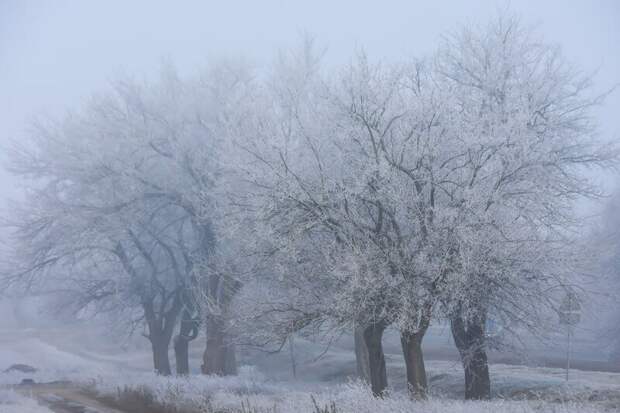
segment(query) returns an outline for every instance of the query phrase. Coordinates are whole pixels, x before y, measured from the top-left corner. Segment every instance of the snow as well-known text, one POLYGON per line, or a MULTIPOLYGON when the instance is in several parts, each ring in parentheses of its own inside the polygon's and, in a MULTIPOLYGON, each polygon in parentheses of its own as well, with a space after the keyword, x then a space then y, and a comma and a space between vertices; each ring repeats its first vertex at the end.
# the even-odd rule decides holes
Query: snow
POLYGON ((34 337, 28 337, 26 333, 21 338, 19 333, 12 333, 12 341, 7 343, 6 338, 0 340, 0 369, 3 370, 16 363, 27 364, 37 368, 37 373, 24 373, 16 371, 0 374, 0 385, 19 384, 23 378, 33 378, 38 382, 45 382, 72 379, 78 377, 82 377, 86 374, 97 374, 110 370, 113 366, 107 366, 59 349, 53 345, 34 337))
MULTIPOLYGON (((196 411, 369 412, 604 411, 620 407, 620 374, 573 371, 570 381, 559 368, 501 364, 489 351, 492 390, 473 387, 470 396, 493 397, 487 402, 463 402, 464 375, 458 358, 435 345, 428 359, 429 401, 410 400, 398 337, 384 337, 389 385, 383 398, 374 397, 366 384, 356 380, 352 346, 326 342, 357 327, 379 339, 385 327, 416 340, 437 320, 449 321, 464 364, 473 368, 485 348, 510 348, 510 340, 497 338, 511 331, 520 342, 523 329, 551 341, 554 366, 561 366, 564 349, 556 318, 557 302, 566 292, 572 303, 596 297, 593 292, 577 296, 605 253, 592 241, 575 209, 578 200, 597 196, 601 184, 585 170, 616 166, 618 145, 598 137, 595 109, 600 103, 590 80, 515 16, 506 14, 479 28, 463 27, 446 36, 427 60, 377 63, 361 52, 342 68, 322 64, 322 53, 309 37, 263 70, 236 59, 215 62, 197 76, 185 77, 165 63, 157 81, 119 79, 66 118, 35 123, 27 142, 14 148, 10 169, 30 188, 9 212, 10 235, 2 271, 15 291, 54 296, 51 303, 62 323, 34 312, 44 303, 32 301, 6 312, 0 335, 0 371, 16 362, 33 366, 37 371, 0 373, 2 411, 41 409, 32 399, 40 389, 92 391, 108 398, 140 394, 163 405, 196 411), (196 333, 200 319, 220 349, 205 360, 205 370, 219 371, 213 360, 224 361, 223 345, 233 338, 239 350, 240 374, 234 377, 162 377, 153 375, 147 342, 121 351, 110 325, 123 332, 142 327, 152 344, 158 372, 171 372, 157 348, 169 342, 182 315, 196 333), (260 345, 264 351, 288 342, 291 351, 271 357, 241 347, 241 343, 260 345), (87 318, 106 317, 109 326, 89 322, 87 318), (492 339, 486 340, 485 327, 493 324, 492 339), (35 382, 54 386, 19 386, 35 382)), ((573 343, 582 368, 609 362, 598 344, 587 352, 600 352, 595 359, 585 360, 578 332, 573 343)), ((191 366, 197 369, 203 337, 191 343, 191 366)), ((376 395, 385 388, 373 382, 376 395)), ((521 362, 512 355, 502 361, 521 362)))
POLYGON ((198 410, 212 409, 216 411, 240 409, 242 405, 249 406, 259 412, 268 411, 307 413, 315 412, 315 403, 320 407, 330 406, 332 402, 340 413, 403 412, 523 412, 602 412, 618 406, 610 404, 597 404, 578 399, 550 401, 543 398, 535 398, 531 400, 516 400, 498 399, 482 402, 469 402, 432 396, 427 402, 413 401, 404 392, 394 392, 382 399, 374 398, 368 387, 358 382, 352 382, 320 390, 315 392, 294 390, 284 383, 266 385, 249 381, 246 373, 237 378, 215 378, 203 377, 187 379, 157 377, 152 375, 124 377, 120 384, 113 379, 100 378, 93 386, 102 394, 115 395, 121 390, 148 393, 160 403, 168 403, 198 410))
MULTIPOLYGON (((204 408, 234 409, 248 403, 259 412, 277 408, 278 412, 315 413, 313 397, 321 408, 335 402, 338 413, 359 412, 507 412, 562 412, 567 413, 612 411, 620 406, 620 373, 572 370, 569 382, 564 382, 564 369, 491 364, 493 400, 488 402, 462 402, 463 373, 459 361, 426 360, 431 397, 427 402, 410 401, 404 388, 405 369, 395 341, 388 335, 385 348, 390 387, 390 395, 383 399, 373 398, 367 387, 351 379, 355 369, 355 362, 348 338, 333 344, 322 359, 315 360, 316 355, 325 349, 322 345, 297 339, 298 377, 295 381, 291 376, 289 355, 285 353, 268 356, 258 353, 243 352, 239 356, 242 366, 237 377, 210 377, 194 375, 189 378, 159 377, 151 372, 151 361, 146 340, 138 336, 135 346, 124 350, 101 337, 101 326, 83 324, 29 328, 28 322, 22 322, 19 329, 18 324, 0 324, 0 371, 15 363, 29 364, 38 369, 36 373, 0 373, 0 386, 18 384, 23 378, 31 378, 38 382, 68 380, 79 383, 100 394, 116 396, 123 391, 147 392, 160 402, 204 408)), ((0 394, 0 413, 50 413, 47 409, 11 390, 3 390, 0 394)), ((190 364, 195 368, 198 364, 204 342, 201 337, 192 343, 190 364)))
MULTIPOLYGON (((570 383, 565 383, 562 369, 540 368, 496 364, 491 366, 494 395, 495 399, 489 402, 465 402, 461 401, 462 371, 456 362, 429 360, 427 364, 432 398, 426 402, 410 401, 403 389, 394 388, 387 398, 380 400, 373 397, 366 386, 354 381, 342 383, 335 377, 332 382, 279 381, 266 376, 253 367, 242 367, 238 377, 217 377, 193 376, 189 378, 162 377, 130 367, 120 370, 116 363, 107 363, 105 354, 97 361, 64 351, 41 340, 16 338, 12 346, 0 346, 0 359, 5 366, 10 361, 30 362, 41 370, 33 374, 16 373, 0 374, 2 384, 17 383, 27 376, 39 382, 58 380, 73 380, 103 395, 115 396, 124 391, 146 392, 162 403, 172 403, 202 409, 210 408, 227 409, 240 408, 242 403, 248 404, 259 411, 267 411, 277 405, 278 412, 314 412, 313 398, 320 407, 335 403, 339 412, 403 412, 407 411, 434 412, 529 412, 540 411, 575 412, 598 412, 618 405, 620 398, 620 374, 597 372, 574 372, 570 383)), ((1 405, 0 412, 43 412, 36 404, 13 393, 3 397, 13 404, 1 405)), ((400 361, 391 356, 388 365, 391 383, 404 382, 404 370, 400 361)), ((347 369, 348 358, 339 359, 337 352, 328 358, 334 371, 339 368, 347 369)))
POLYGON ((48 408, 41 406, 34 400, 23 396, 12 390, 0 388, 0 413, 53 413, 48 408))

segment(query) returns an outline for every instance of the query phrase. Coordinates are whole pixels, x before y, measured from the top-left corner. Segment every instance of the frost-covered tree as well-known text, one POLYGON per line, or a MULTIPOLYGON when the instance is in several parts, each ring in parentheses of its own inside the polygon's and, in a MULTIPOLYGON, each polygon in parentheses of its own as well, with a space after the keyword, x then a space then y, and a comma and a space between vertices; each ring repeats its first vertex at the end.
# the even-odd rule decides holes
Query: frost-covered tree
MULTIPOLYGON (((218 250, 217 233, 224 224, 220 208, 224 198, 220 189, 229 162, 223 158, 228 136, 228 125, 233 123, 249 78, 239 64, 222 64, 206 72, 203 78, 181 81, 170 67, 164 69, 159 83, 140 83, 128 80, 116 82, 109 93, 93 98, 85 108, 61 121, 37 128, 31 140, 20 147, 14 157, 14 171, 34 181, 32 191, 22 205, 23 214, 14 220, 17 228, 15 248, 19 255, 23 279, 37 274, 42 275, 52 266, 60 274, 70 268, 84 269, 99 250, 112 251, 111 256, 127 275, 127 295, 138 298, 147 319, 151 311, 141 296, 146 286, 162 293, 160 317, 148 327, 162 329, 166 356, 172 331, 180 314, 185 314, 175 349, 187 353, 187 340, 195 335, 196 312, 200 304, 195 297, 207 299, 205 318, 209 337, 223 337, 225 333, 219 309, 228 295, 223 293, 232 276, 213 269, 218 250), (198 287, 204 288, 204 294, 188 293, 198 287), (153 273, 149 279, 141 271, 153 273), (174 288, 165 288, 169 282, 174 288)), ((207 340, 207 351, 212 353, 205 365, 205 373, 223 374, 218 361, 227 347, 207 340)), ((112 283, 98 283, 106 291, 90 295, 119 299, 115 288, 107 289, 112 283)), ((88 280, 92 273, 85 273, 84 279, 88 280)))
POLYGON ((433 192, 417 182, 405 165, 422 165, 434 146, 429 144, 438 132, 433 119, 442 102, 433 92, 429 76, 420 63, 390 66, 372 65, 363 54, 338 76, 324 76, 308 43, 305 48, 280 62, 278 80, 270 90, 273 104, 265 114, 264 128, 247 151, 255 157, 255 165, 259 171, 252 174, 262 192, 255 198, 263 200, 258 221, 269 223, 262 233, 269 238, 275 250, 292 259, 282 276, 285 287, 301 283, 321 299, 309 305, 303 300, 295 300, 299 308, 314 308, 309 314, 320 320, 327 320, 343 327, 357 326, 367 354, 371 385, 375 394, 379 394, 388 386, 381 340, 384 330, 393 323, 401 329, 409 382, 416 393, 423 394, 427 384, 421 352, 421 340, 429 324, 435 301, 432 266, 438 263, 429 254, 426 226, 431 218, 433 192))
MULTIPOLYGON (((317 60, 308 44, 299 52, 282 57, 267 91, 273 103, 264 109, 262 128, 244 148, 255 160, 249 173, 260 193, 254 198, 262 202, 257 208, 261 236, 268 238, 266 244, 281 255, 275 260, 285 264, 273 270, 284 269, 282 286, 287 290, 281 303, 266 310, 282 312, 281 304, 293 318, 286 322, 289 326, 300 326, 316 320, 339 319, 349 323, 359 317, 371 318, 368 323, 379 339, 374 348, 379 364, 372 379, 373 391, 380 392, 385 388, 385 370, 380 347, 380 337, 387 323, 382 320, 387 316, 381 300, 359 301, 352 306, 352 296, 342 293, 352 284, 345 282, 352 274, 347 265, 357 266, 356 258, 366 259, 371 252, 353 244, 368 243, 367 239, 358 238, 340 223, 341 189, 337 186, 347 171, 341 163, 342 155, 333 144, 335 120, 342 112, 336 111, 329 88, 321 77, 317 60), (319 289, 330 292, 313 304, 307 300, 295 301, 295 305, 287 304, 287 297, 295 297, 303 284, 306 288, 306 297, 311 299, 320 295, 319 289), (359 311, 362 305, 368 306, 364 311, 359 311)), ((360 270, 360 283, 365 274, 372 272, 360 270)), ((382 289, 378 284, 374 290, 382 289)))
POLYGON ((597 141, 591 110, 601 99, 591 93, 590 81, 565 62, 557 49, 543 44, 514 18, 501 17, 482 29, 465 29, 447 37, 431 60, 387 64, 373 63, 362 53, 338 71, 324 70, 310 40, 296 51, 284 54, 264 76, 256 76, 243 65, 230 62, 214 66, 198 78, 182 80, 171 70, 164 70, 159 83, 117 82, 110 93, 96 98, 82 111, 56 124, 43 126, 15 157, 14 169, 35 184, 15 216, 15 248, 20 280, 48 286, 56 277, 81 293, 74 296, 104 307, 116 300, 132 311, 139 307, 149 329, 158 372, 168 373, 167 352, 176 323, 182 319, 175 343, 179 373, 187 373, 187 342, 196 336, 198 317, 207 325, 203 372, 226 374, 234 354, 230 332, 238 332, 241 342, 281 348, 292 334, 330 334, 354 330, 360 370, 367 370, 373 393, 380 396, 388 385, 381 337, 388 326, 399 328, 410 390, 417 397, 424 397, 427 388, 421 341, 433 318, 448 319, 465 369, 465 398, 487 398, 490 394, 485 329, 489 317, 536 331, 542 313, 554 308, 557 292, 571 285, 567 275, 585 268, 584 248, 578 244, 579 222, 573 210, 577 198, 598 196, 597 188, 583 172, 586 167, 606 167, 616 162, 616 150, 597 141), (79 274, 78 283, 66 274, 79 274))
MULTIPOLYGON (((60 292, 76 310, 112 312, 121 324, 143 321, 147 328, 146 335, 152 343, 155 370, 163 374, 170 374, 168 347, 182 304, 183 293, 188 279, 187 266, 170 230, 174 228, 176 235, 179 210, 152 198, 146 204, 158 213, 148 215, 142 210, 119 201, 114 187, 122 183, 100 163, 89 157, 96 154, 71 143, 55 141, 52 154, 47 148, 35 163, 30 156, 25 164, 16 158, 16 167, 31 171, 36 164, 37 178, 50 181, 31 191, 27 199, 29 203, 13 214, 15 265, 10 274, 13 280, 45 292, 60 292), (79 161, 70 165, 67 156, 79 161)), ((66 128, 67 136, 80 137, 85 144, 85 135, 72 135, 66 128)), ((104 160, 105 154, 97 151, 98 160, 104 160)), ((41 136, 49 136, 41 129, 41 136)))
POLYGON ((599 193, 593 182, 586 177, 585 168, 611 166, 616 159, 616 150, 598 140, 591 109, 602 100, 591 92, 591 80, 574 69, 563 59, 558 49, 541 42, 515 18, 501 17, 480 30, 465 29, 446 39, 437 55, 435 71, 438 85, 450 99, 450 111, 443 120, 452 139, 449 174, 442 177, 448 202, 456 218, 449 249, 454 258, 448 284, 447 311, 452 321, 452 330, 466 370, 466 398, 489 398, 489 380, 484 337, 485 322, 489 314, 524 323, 550 302, 552 288, 568 285, 567 273, 579 269, 581 264, 575 246, 580 223, 573 211, 575 200, 584 197, 596 197, 599 193))
MULTIPOLYGON (((323 75, 309 47, 291 57, 282 67, 258 137, 258 145, 249 149, 260 168, 256 186, 265 190, 262 218, 273 225, 265 232, 276 241, 277 249, 292 257, 318 248, 321 265, 315 267, 314 286, 321 291, 334 291, 317 312, 340 323, 364 325, 369 334, 363 334, 376 362, 370 366, 372 390, 379 394, 385 385, 380 348, 381 332, 392 323, 400 328, 410 384, 419 395, 426 385, 420 343, 437 303, 450 322, 465 367, 466 398, 487 398, 490 390, 484 331, 488 314, 532 328, 539 313, 553 306, 554 291, 569 284, 565 276, 583 265, 574 240, 578 224, 572 209, 576 198, 599 195, 584 173, 584 168, 610 166, 615 160, 615 150, 597 141, 590 110, 601 101, 590 93, 590 80, 580 75, 561 58, 557 49, 537 41, 516 19, 500 18, 481 30, 466 29, 446 39, 431 64, 372 65, 363 57, 335 77, 323 75)), ((288 266, 284 276, 296 279, 300 273, 288 266)))

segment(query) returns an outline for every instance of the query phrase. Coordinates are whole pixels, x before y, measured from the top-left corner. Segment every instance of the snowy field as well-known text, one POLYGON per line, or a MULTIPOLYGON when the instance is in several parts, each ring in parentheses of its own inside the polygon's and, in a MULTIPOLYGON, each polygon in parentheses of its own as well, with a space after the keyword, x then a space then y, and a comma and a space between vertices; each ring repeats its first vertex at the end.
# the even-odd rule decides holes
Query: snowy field
MULTIPOLYGON (((239 376, 234 378, 211 378, 198 376, 187 379, 157 377, 150 373, 133 373, 126 371, 107 372, 91 377, 84 374, 77 374, 74 369, 55 368, 35 375, 35 380, 44 380, 54 375, 80 383, 96 395, 117 397, 121 392, 129 390, 147 394, 160 404, 182 408, 192 411, 239 411, 246 405, 258 412, 315 412, 317 407, 335 405, 338 412, 501 412, 593 412, 616 411, 620 401, 620 377, 616 374, 590 373, 566 386, 561 380, 561 371, 519 368, 497 365, 492 366, 494 383, 499 383, 507 398, 497 398, 489 402, 464 402, 442 391, 460 386, 459 370, 448 363, 430 362, 430 375, 434 393, 427 402, 412 402, 402 391, 394 391, 383 400, 375 399, 366 387, 355 382, 340 384, 332 386, 313 386, 305 390, 302 383, 286 383, 271 381, 252 368, 242 368, 239 376)), ((4 390, 0 397, 0 411, 8 413, 17 412, 50 412, 45 407, 38 408, 35 402, 11 390, 4 390)), ((2 378, 7 383, 15 382, 20 379, 20 375, 9 375, 2 378)))
MULTIPOLYGON (((27 377, 38 383, 69 381, 87 389, 92 395, 117 397, 124 391, 133 391, 147 394, 161 404, 187 408, 191 411, 236 411, 248 405, 257 412, 315 412, 334 403, 338 412, 547 412, 587 412, 614 411, 620 408, 620 373, 572 370, 569 382, 565 382, 563 369, 500 364, 491 364, 492 383, 494 399, 489 402, 462 402, 462 370, 458 362, 450 360, 427 360, 431 398, 426 402, 410 401, 403 387, 405 371, 395 343, 386 343, 388 371, 391 388, 389 396, 382 400, 374 399, 366 387, 354 380, 354 356, 346 339, 336 344, 321 359, 315 359, 322 346, 298 340, 296 346, 299 362, 297 379, 292 378, 289 354, 285 352, 272 356, 241 351, 241 367, 239 377, 213 378, 196 375, 189 379, 156 377, 150 370, 150 356, 140 336, 124 342, 106 340, 86 324, 58 327, 38 325, 22 329, 24 323, 6 318, 0 333, 0 371, 15 363, 30 364, 39 370, 35 373, 0 373, 0 413, 50 413, 49 409, 24 396, 27 392, 7 389, 27 377)), ((193 343, 191 365, 196 370, 203 342, 200 338, 193 343)), ((434 349, 444 339, 435 337, 434 349)))
POLYGON ((620 412, 620 116, 620 47, 620 0, 585 2, 506 0, 366 2, 233 2, 132 0, 91 2, 0 0, 0 61, 10 63, 0 74, 0 159, 0 413, 535 413, 620 412))

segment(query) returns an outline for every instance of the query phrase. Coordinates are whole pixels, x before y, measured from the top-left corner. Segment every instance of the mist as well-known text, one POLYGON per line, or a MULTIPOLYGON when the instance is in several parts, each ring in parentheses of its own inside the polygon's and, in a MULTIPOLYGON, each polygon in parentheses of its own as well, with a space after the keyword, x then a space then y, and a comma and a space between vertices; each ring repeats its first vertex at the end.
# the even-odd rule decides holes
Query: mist
POLYGON ((7 0, 0 4, 0 122, 2 227, 0 231, 0 412, 66 412, 73 405, 99 412, 186 411, 326 412, 399 411, 612 411, 620 406, 620 248, 619 219, 620 93, 620 6, 614 1, 567 1, 374 2, 189 1, 178 4, 160 1, 52 2, 7 0))

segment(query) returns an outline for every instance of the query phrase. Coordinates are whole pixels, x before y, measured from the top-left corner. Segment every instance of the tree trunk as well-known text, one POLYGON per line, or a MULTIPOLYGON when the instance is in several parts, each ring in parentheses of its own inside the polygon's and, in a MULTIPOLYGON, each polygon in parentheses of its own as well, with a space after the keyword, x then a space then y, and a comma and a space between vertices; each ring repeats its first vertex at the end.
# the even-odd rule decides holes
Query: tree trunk
MULTIPOLYGON (((149 330, 146 336, 151 343, 153 356, 154 368, 158 375, 171 375, 171 369, 168 355, 168 351, 171 339, 178 316, 181 310, 181 304, 180 295, 178 291, 169 296, 163 295, 162 299, 163 301, 159 313, 155 309, 155 304, 156 296, 148 295, 143 296, 141 302, 144 313, 144 317, 149 330), (170 298, 172 298, 170 309, 166 311, 166 306, 169 302, 170 298)), ((139 278, 135 268, 131 264, 121 243, 117 243, 114 252, 127 272, 135 279, 139 278)), ((140 250, 140 244, 137 240, 133 241, 140 250)))
POLYGON ((229 277, 224 277, 216 274, 212 274, 208 277, 207 288, 209 296, 213 301, 218 304, 221 310, 221 314, 208 314, 206 318, 206 346, 203 357, 202 373, 209 375, 231 375, 237 372, 235 352, 234 346, 227 340, 225 319, 227 319, 228 307, 233 294, 238 289, 237 282, 229 277))
POLYGON ((236 355, 235 344, 227 343, 225 347, 225 352, 224 375, 237 375, 237 368, 236 355))
POLYGON ((356 360, 357 374, 359 378, 367 383, 370 383, 370 370, 368 349, 365 342, 364 337, 364 329, 361 325, 356 325, 354 332, 354 339, 356 360))
POLYGON ((154 336, 151 332, 150 342, 151 341, 153 355, 154 367, 155 371, 158 375, 162 375, 167 376, 171 375, 171 370, 168 352, 169 348, 169 342, 171 341, 161 334, 155 334, 154 336))
POLYGON ((475 317, 475 320, 465 322, 459 313, 451 319, 451 328, 454 340, 460 354, 465 374, 465 399, 481 400, 490 398, 490 379, 485 344, 485 316, 475 317))
POLYGON ((425 399, 427 395, 427 379, 422 348, 422 342, 431 320, 433 307, 431 301, 421 307, 421 313, 417 325, 417 329, 415 332, 401 331, 401 344, 405 361, 408 386, 412 396, 417 399, 425 399))
POLYGON ((157 374, 164 375, 171 375, 171 371, 168 351, 181 306, 178 297, 175 298, 169 311, 165 312, 163 316, 157 317, 152 307, 152 302, 143 304, 145 311, 145 316, 149 328, 148 339, 150 340, 153 354, 154 368, 157 374))
POLYGON ((184 376, 189 375, 189 341, 181 337, 181 334, 175 337, 174 343, 174 347, 176 364, 176 371, 177 375, 184 376))
POLYGON ((406 368, 408 386, 411 393, 416 399, 425 399, 427 394, 427 379, 424 362, 422 348, 422 340, 426 330, 416 333, 401 333, 401 342, 406 368))
POLYGON ((202 370, 203 374, 212 375, 224 375, 225 367, 225 352, 223 328, 222 321, 216 316, 211 315, 207 317, 206 328, 206 347, 203 356, 203 361, 202 370))
POLYGON ((370 325, 365 328, 363 333, 366 346, 368 351, 368 355, 370 379, 371 388, 374 395, 381 398, 387 387, 387 378, 385 360, 382 344, 382 337, 386 327, 384 323, 376 323, 370 325))
POLYGON ((224 329, 224 323, 220 317, 214 316, 207 317, 206 346, 203 356, 203 361, 202 370, 203 374, 212 375, 210 374, 221 375, 233 375, 237 373, 235 350, 234 345, 226 342, 226 335, 224 329))
POLYGON ((176 363, 176 369, 177 375, 188 375, 190 371, 189 366, 189 342, 196 338, 198 334, 198 324, 196 320, 192 318, 190 312, 185 309, 180 325, 179 333, 174 340, 174 347, 176 363))

